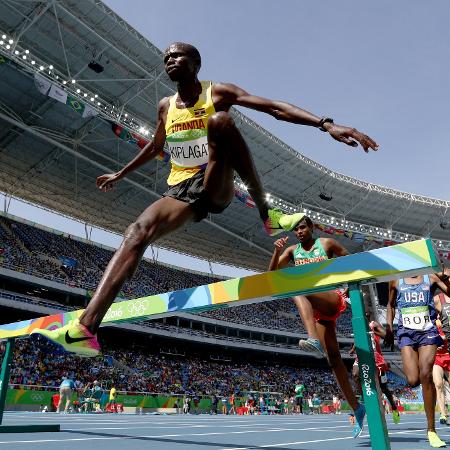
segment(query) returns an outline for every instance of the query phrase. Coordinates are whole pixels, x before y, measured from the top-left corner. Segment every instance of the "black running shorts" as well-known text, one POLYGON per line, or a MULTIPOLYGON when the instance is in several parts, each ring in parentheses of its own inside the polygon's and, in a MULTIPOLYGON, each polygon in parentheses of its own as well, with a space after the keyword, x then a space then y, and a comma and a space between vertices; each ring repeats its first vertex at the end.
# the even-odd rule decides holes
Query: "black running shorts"
POLYGON ((201 170, 192 177, 177 184, 169 187, 169 188, 164 194, 164 196, 171 197, 186 203, 189 203, 194 210, 195 214, 195 221, 198 222, 205 218, 209 213, 218 214, 224 211, 228 205, 224 207, 221 207, 213 204, 209 199, 204 189, 204 179, 205 171, 201 170))

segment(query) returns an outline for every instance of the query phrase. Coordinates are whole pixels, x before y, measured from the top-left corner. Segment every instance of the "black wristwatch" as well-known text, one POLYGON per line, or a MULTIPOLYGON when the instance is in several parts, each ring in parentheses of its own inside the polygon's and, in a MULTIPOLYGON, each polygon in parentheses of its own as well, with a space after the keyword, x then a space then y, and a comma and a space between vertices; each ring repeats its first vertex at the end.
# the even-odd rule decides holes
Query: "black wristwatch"
POLYGON ((321 131, 326 132, 328 131, 322 126, 326 123, 334 123, 334 120, 332 118, 326 117, 322 117, 319 123, 318 127, 321 131))

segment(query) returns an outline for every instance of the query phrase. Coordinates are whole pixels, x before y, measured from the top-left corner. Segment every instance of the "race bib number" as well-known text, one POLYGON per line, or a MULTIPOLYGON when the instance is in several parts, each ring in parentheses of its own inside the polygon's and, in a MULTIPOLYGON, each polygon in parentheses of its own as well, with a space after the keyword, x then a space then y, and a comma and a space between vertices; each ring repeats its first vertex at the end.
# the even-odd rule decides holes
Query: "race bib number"
POLYGON ((423 331, 427 330, 433 326, 433 325, 430 319, 430 312, 428 306, 419 306, 417 307, 401 308, 402 318, 403 327, 409 329, 423 331))
POLYGON ((205 130, 194 130, 181 131, 173 134, 167 137, 167 142, 171 159, 173 163, 180 167, 197 167, 208 163, 208 156, 209 156, 207 135, 205 130))
POLYGON ((386 384, 387 382, 387 376, 385 372, 382 372, 380 375, 380 381, 382 384, 386 384))

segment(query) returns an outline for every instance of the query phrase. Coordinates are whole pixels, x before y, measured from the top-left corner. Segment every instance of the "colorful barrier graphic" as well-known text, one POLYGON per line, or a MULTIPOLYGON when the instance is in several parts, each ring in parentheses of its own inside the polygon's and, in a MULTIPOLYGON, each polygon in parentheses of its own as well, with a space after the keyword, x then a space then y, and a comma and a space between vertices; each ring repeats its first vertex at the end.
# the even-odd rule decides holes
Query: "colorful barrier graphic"
MULTIPOLYGON (((301 266, 292 267, 245 277, 222 281, 212 284, 114 303, 108 311, 102 323, 128 322, 146 318, 152 315, 176 311, 184 311, 230 304, 260 297, 284 297, 333 289, 345 283, 369 283, 389 280, 413 274, 417 275, 439 270, 438 261, 430 240, 420 240, 301 266)), ((58 314, 0 326, 0 339, 27 336, 34 328, 51 329, 63 326, 81 315, 83 310, 58 314)))

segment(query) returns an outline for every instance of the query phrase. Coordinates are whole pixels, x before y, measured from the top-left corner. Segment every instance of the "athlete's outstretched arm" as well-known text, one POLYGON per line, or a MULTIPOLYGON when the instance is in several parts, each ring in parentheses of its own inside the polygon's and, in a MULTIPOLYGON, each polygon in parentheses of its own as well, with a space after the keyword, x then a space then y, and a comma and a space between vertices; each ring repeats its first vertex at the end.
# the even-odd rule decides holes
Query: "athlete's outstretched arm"
POLYGON ((155 133, 153 140, 148 143, 133 160, 132 160, 119 171, 112 174, 105 174, 97 178, 96 183, 97 187, 103 191, 106 192, 112 189, 115 183, 124 177, 128 174, 154 158, 163 150, 166 137, 165 126, 165 119, 167 112, 168 99, 165 98, 160 101, 158 109, 158 120, 155 133))
POLYGON ((371 149, 376 151, 378 148, 378 144, 368 136, 360 132, 354 128, 343 126, 328 122, 321 124, 321 118, 309 112, 294 105, 285 102, 272 100, 257 96, 251 95, 241 88, 232 84, 219 83, 214 85, 213 91, 214 103, 217 110, 227 110, 234 105, 242 106, 269 114, 277 119, 297 124, 317 127, 322 126, 335 140, 342 142, 350 146, 357 147, 359 143, 367 153, 371 149))

